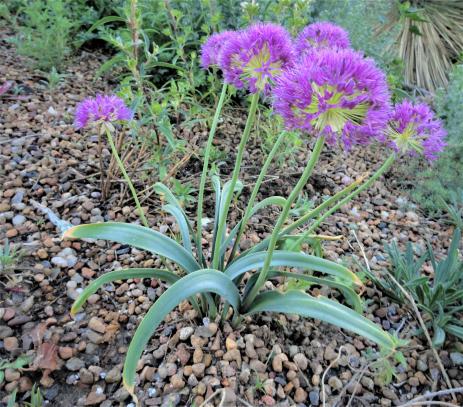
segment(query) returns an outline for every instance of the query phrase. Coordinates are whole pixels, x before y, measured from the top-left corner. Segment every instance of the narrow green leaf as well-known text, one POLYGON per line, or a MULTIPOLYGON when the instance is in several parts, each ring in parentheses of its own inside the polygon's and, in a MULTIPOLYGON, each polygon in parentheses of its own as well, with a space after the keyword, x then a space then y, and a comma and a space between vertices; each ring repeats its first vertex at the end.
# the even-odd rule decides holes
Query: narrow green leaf
POLYGON ((461 340, 463 340, 463 327, 458 325, 452 324, 448 324, 445 326, 445 330, 450 334, 457 337, 461 340))
POLYGON ((178 224, 182 238, 182 243, 184 247, 188 252, 192 252, 191 241, 189 230, 189 225, 179 208, 173 205, 168 204, 162 207, 163 210, 171 214, 176 220, 178 224))
POLYGON ((99 277, 88 285, 84 290, 77 298, 74 302, 71 309, 71 314, 74 315, 78 312, 89 297, 100 289, 104 285, 115 281, 136 278, 150 278, 162 280, 170 284, 175 283, 180 277, 169 271, 149 268, 133 268, 131 269, 126 269, 118 270, 106 273, 99 277))
POLYGON ((272 271, 269 275, 269 278, 282 277, 301 280, 309 282, 315 284, 320 285, 324 285, 333 288, 338 289, 344 296, 349 304, 353 307, 356 312, 361 313, 363 310, 362 302, 358 294, 350 287, 340 282, 331 279, 315 277, 297 273, 276 271, 272 271))
POLYGON ((86 238, 107 240, 129 245, 140 249, 149 251, 158 255, 168 258, 176 263, 188 272, 192 272, 201 268, 191 253, 175 241, 158 232, 142 226, 132 224, 115 222, 106 222, 93 224, 75 226, 69 229, 63 234, 63 238, 78 238, 82 239, 86 238))
POLYGON ((143 351, 147 344, 159 325, 168 313, 172 311, 180 302, 187 298, 199 293, 215 293, 223 297, 227 301, 236 309, 239 307, 240 302, 239 293, 232 280, 217 270, 206 269, 202 269, 187 275, 179 280, 163 293, 151 307, 141 322, 136 331, 129 346, 124 364, 123 377, 123 382, 130 394, 134 395, 136 368, 143 351))
POLYGON ((107 16, 103 18, 94 23, 87 31, 87 35, 88 34, 92 32, 97 28, 108 23, 113 22, 119 22, 126 23, 125 19, 119 16, 107 16))
MULTIPOLYGON (((305 270, 311 270, 325 273, 336 276, 344 280, 350 281, 357 285, 362 285, 361 281, 355 274, 345 267, 336 263, 319 257, 297 252, 276 250, 273 255, 270 265, 270 267, 293 267, 305 270)), ((248 271, 262 269, 267 252, 258 252, 239 257, 225 269, 225 274, 234 279, 248 271)))
POLYGON ((260 312, 279 312, 291 314, 297 314, 303 316, 317 319, 351 331, 368 339, 376 343, 387 350, 393 350, 397 348, 400 341, 383 330, 377 325, 353 310, 336 302, 323 297, 314 297, 301 291, 292 290, 285 293, 274 291, 268 291, 258 295, 247 313, 248 315, 260 312))

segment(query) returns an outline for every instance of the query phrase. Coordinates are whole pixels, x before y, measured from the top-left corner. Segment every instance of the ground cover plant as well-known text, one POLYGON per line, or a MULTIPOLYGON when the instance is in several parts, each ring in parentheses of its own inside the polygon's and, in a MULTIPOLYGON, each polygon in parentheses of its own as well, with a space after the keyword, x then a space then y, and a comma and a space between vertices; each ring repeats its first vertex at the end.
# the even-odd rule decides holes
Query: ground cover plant
MULTIPOLYGON (((172 285, 152 306, 138 327, 128 349, 123 372, 123 384, 136 401, 136 365, 156 328, 173 308, 187 298, 199 314, 215 320, 219 313, 223 320, 231 317, 233 326, 238 326, 244 316, 264 311, 291 313, 316 318, 353 331, 375 342, 386 352, 397 358, 401 342, 359 314, 363 308, 354 288, 361 282, 351 271, 335 263, 297 251, 299 244, 310 238, 325 218, 367 188, 401 156, 422 154, 429 160, 434 160, 445 145, 445 132, 429 108, 425 104, 415 105, 405 100, 391 111, 385 75, 376 67, 373 61, 350 49, 347 32, 329 23, 316 23, 301 31, 294 44, 283 27, 268 23, 258 23, 238 32, 226 31, 212 35, 203 46, 202 67, 218 66, 224 74, 224 83, 208 139, 197 204, 196 231, 176 198, 164 184, 158 183, 156 187, 168 203, 163 209, 175 217, 181 232, 182 246, 175 241, 149 228, 132 183, 125 172, 112 140, 115 122, 127 122, 130 114, 120 98, 102 96, 82 102, 76 113, 76 123, 79 128, 89 125, 97 126, 99 132, 106 133, 113 152, 129 185, 144 227, 132 224, 108 223, 75 226, 65 232, 65 238, 88 238, 110 240, 144 249, 173 261, 182 271, 180 275, 167 269, 127 269, 106 273, 86 288, 73 305, 72 313, 76 314, 88 297, 108 282, 128 278, 161 278, 172 285), (274 149, 268 155, 241 220, 226 236, 227 218, 234 195, 240 193, 242 186, 238 179, 243 155, 255 117, 259 98, 274 94, 274 110, 281 115, 287 127, 317 139, 300 178, 288 197, 269 197, 260 202, 254 202, 262 181, 273 158, 274 149), (373 175, 362 183, 354 183, 285 227, 290 210, 313 171, 325 143, 348 150, 355 144, 366 146, 373 142, 387 143, 391 148, 391 154, 373 175), (211 180, 215 193, 214 231, 209 260, 203 252, 202 235, 204 191, 209 171, 209 152, 227 90, 230 85, 248 90, 252 95, 246 125, 241 138, 231 179, 222 185, 219 177, 213 173, 211 180), (250 216, 267 205, 279 205, 281 212, 269 237, 257 245, 239 254, 237 248, 250 216), (294 278, 339 289, 353 310, 327 298, 312 296, 298 289, 280 290, 262 290, 267 280, 276 277, 294 278), (298 238, 292 250, 279 250, 278 246, 292 231, 312 220, 311 225, 298 238), (257 270, 243 286, 243 274, 252 270, 257 270), (311 273, 292 273, 287 270, 296 267, 311 273), (321 278, 313 271, 329 275, 321 278)), ((275 151, 286 135, 283 130, 275 145, 275 151)))

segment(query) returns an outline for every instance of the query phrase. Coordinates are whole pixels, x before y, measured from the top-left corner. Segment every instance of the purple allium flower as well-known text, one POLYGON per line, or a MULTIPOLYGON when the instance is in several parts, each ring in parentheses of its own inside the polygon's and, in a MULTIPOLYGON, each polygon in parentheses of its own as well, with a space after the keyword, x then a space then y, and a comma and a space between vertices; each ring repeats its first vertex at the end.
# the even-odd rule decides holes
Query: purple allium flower
POLYGON ((239 88, 248 87, 251 93, 262 91, 269 92, 272 81, 281 74, 283 70, 289 67, 293 61, 293 51, 292 42, 289 34, 284 28, 279 25, 268 23, 257 23, 240 32, 235 36, 229 39, 223 48, 219 60, 219 64, 224 73, 225 80, 239 88))
POLYGON ((227 41, 232 38, 238 35, 238 33, 234 31, 223 31, 223 32, 212 34, 201 47, 201 65, 205 70, 211 66, 219 64, 219 58, 222 50, 227 41))
POLYGON ((340 26, 327 22, 318 22, 309 25, 304 28, 295 40, 295 49, 296 55, 300 58, 306 56, 314 50, 329 48, 345 49, 350 47, 350 42, 348 33, 340 26))
POLYGON ((445 138, 447 134, 440 120, 436 118, 429 106, 423 103, 418 104, 414 104, 407 100, 403 100, 400 104, 396 105, 390 119, 388 133, 389 138, 392 145, 397 151, 411 155, 423 154, 429 161, 435 160, 446 145, 445 138))
POLYGON ((74 126, 78 129, 80 129, 92 123, 99 122, 109 122, 129 120, 133 117, 133 112, 127 107, 122 99, 114 95, 99 95, 94 98, 88 98, 79 103, 77 106, 75 114, 74 126))
POLYGON ((390 97, 384 73, 376 66, 373 60, 365 58, 361 54, 350 49, 339 50, 323 49, 305 58, 278 78, 274 91, 274 108, 283 118, 287 127, 291 129, 299 129, 316 136, 325 136, 330 144, 341 142, 347 151, 353 144, 367 144, 375 139, 380 140, 390 114, 390 97))

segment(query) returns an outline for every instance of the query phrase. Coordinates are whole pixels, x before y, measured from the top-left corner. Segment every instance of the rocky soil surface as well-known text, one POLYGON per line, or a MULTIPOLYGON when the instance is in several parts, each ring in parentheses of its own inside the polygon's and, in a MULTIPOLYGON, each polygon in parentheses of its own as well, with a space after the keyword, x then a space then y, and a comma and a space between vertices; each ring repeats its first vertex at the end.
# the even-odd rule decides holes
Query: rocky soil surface
MULTIPOLYGON (((67 77, 57 89, 49 90, 39 73, 30 69, 6 41, 0 40, 0 85, 12 80, 14 91, 0 97, 0 233, 22 252, 14 272, 0 276, 0 359, 12 361, 21 355, 29 356, 29 363, 24 370, 5 369, 5 381, 0 384, 0 400, 5 402, 14 389, 18 390, 17 401, 27 400, 34 382, 39 385, 49 406, 133 406, 121 383, 121 368, 130 339, 140 319, 166 286, 154 280, 130 280, 109 285, 91 297, 83 311, 73 321, 69 314, 71 304, 83 287, 102 273, 122 267, 159 265, 160 261, 149 254, 117 244, 102 242, 62 241, 59 230, 60 222, 75 224, 108 220, 139 222, 118 177, 112 178, 109 199, 102 202, 99 180, 97 137, 75 131, 72 125, 74 106, 85 97, 113 89, 110 83, 94 78, 104 56, 83 52, 69 65, 67 77)), ((156 333, 139 364, 139 396, 145 406, 221 405, 226 406, 319 406, 385 406, 401 405, 421 394, 446 388, 439 369, 426 343, 415 337, 416 321, 409 312, 388 301, 369 284, 363 294, 368 318, 410 340, 409 346, 404 350, 407 366, 400 366, 390 384, 381 381, 382 366, 375 365, 372 343, 317 321, 282 315, 265 315, 246 319, 239 331, 207 320, 199 320, 187 302, 171 313, 156 333)), ((325 257, 350 262, 354 257, 363 259, 353 230, 362 244, 372 270, 379 270, 387 265, 382 244, 396 238, 401 245, 410 241, 423 246, 428 239, 441 255, 449 245, 452 228, 442 222, 426 219, 398 186, 399 172, 392 172, 322 225, 321 233, 343 236, 343 240, 325 243, 325 257)), ((374 149, 355 149, 347 155, 327 149, 306 191, 309 198, 319 201, 376 166, 384 156, 384 150, 374 149)), ((262 190, 262 196, 274 194, 286 195, 297 179, 307 158, 307 147, 290 160, 283 160, 274 167, 262 190)), ((228 112, 219 128, 218 146, 227 158, 222 170, 226 175, 233 161, 233 151, 245 122, 228 112)), ((463 343, 449 342, 440 355, 454 387, 463 386, 463 343)), ((259 138, 255 136, 245 157, 242 180, 251 186, 263 160, 259 138)), ((259 241, 268 234, 275 214, 269 211, 253 218, 242 248, 259 241)), ((148 218, 153 227, 168 234, 176 231, 172 220, 162 215, 159 201, 153 195, 143 202, 149 209, 148 218)), ((179 125, 175 132, 193 147, 203 144, 207 131, 199 124, 190 129, 179 125)), ((176 172, 179 180, 197 182, 201 163, 194 155, 176 172)), ((312 292, 332 295, 327 290, 314 288, 312 292)), ((244 202, 250 190, 246 189, 239 201, 244 202)), ((233 222, 241 213, 237 209, 231 216, 233 222)), ((104 149, 103 156, 108 161, 109 151, 104 149)))

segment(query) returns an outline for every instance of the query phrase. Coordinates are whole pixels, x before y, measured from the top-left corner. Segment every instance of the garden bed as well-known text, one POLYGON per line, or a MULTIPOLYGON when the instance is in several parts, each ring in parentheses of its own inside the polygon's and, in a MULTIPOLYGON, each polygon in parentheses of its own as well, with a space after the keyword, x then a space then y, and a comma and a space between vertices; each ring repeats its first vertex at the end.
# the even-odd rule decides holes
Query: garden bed
MULTIPOLYGON (((11 360, 22 354, 29 354, 33 361, 31 369, 6 371, 6 381, 0 387, 1 400, 18 387, 18 401, 27 396, 34 383, 39 383, 45 400, 56 406, 81 405, 120 406, 130 403, 129 393, 121 386, 121 373, 125 352, 140 318, 166 287, 155 280, 129 281, 112 285, 92 296, 83 311, 73 320, 68 313, 77 290, 103 273, 124 266, 153 267, 160 261, 146 253, 118 244, 62 240, 59 229, 36 203, 52 211, 60 220, 76 224, 109 220, 137 222, 130 200, 118 181, 112 183, 110 199, 102 203, 100 195, 96 138, 75 131, 72 123, 75 104, 89 95, 109 90, 112 86, 103 80, 93 80, 104 56, 84 52, 75 58, 61 87, 49 91, 36 72, 28 69, 9 44, 2 40, 0 44, 0 83, 12 80, 19 94, 0 99, 0 158, 1 162, 0 233, 25 252, 14 274, 1 277, 3 284, 0 293, 0 358, 11 360)), ((409 312, 392 303, 369 284, 363 294, 366 301, 365 315, 385 329, 398 331, 401 338, 411 339, 404 351, 407 367, 399 366, 391 383, 384 385, 369 353, 375 347, 368 341, 317 321, 282 315, 264 315, 246 319, 239 330, 207 320, 199 320, 187 302, 171 313, 151 340, 139 364, 138 396, 144 405, 291 405, 323 405, 322 389, 325 389, 327 405, 378 406, 400 405, 426 392, 444 390, 446 386, 427 343, 416 338, 417 323, 409 312)), ((344 238, 324 244, 325 258, 350 262, 355 257, 363 261, 359 240, 372 270, 380 270, 386 266, 383 244, 397 238, 400 246, 410 241, 422 246, 429 240, 441 256, 449 245, 453 227, 424 217, 397 186, 396 177, 389 173, 322 225, 320 233, 344 238)), ((305 191, 310 198, 319 201, 377 166, 384 154, 381 148, 367 149, 355 146, 349 154, 327 149, 305 191)), ((280 194, 286 196, 304 168, 307 157, 303 149, 297 156, 273 168, 261 191, 261 197, 280 194)), ((234 112, 225 112, 216 137, 227 158, 221 172, 230 174, 233 164, 233 153, 245 121, 234 112)), ((454 388, 463 386, 463 350, 460 343, 439 353, 454 388)), ((241 178, 246 186, 252 185, 260 169, 263 156, 259 138, 255 134, 244 158, 245 175, 241 178)), ((269 234, 271 211, 254 216, 251 222, 254 226, 242 245, 257 243, 269 234)), ((176 229, 161 214, 159 201, 153 197, 145 201, 150 207, 148 218, 151 227, 168 234, 176 229)), ((206 128, 199 124, 188 130, 180 123, 174 131, 191 146, 202 146, 207 136, 206 128)), ((201 169, 200 161, 193 155, 176 171, 179 181, 192 181, 196 188, 201 169)), ((313 288, 312 293, 332 295, 328 290, 313 288)), ((246 187, 240 199, 244 203, 250 192, 246 187)), ((213 203, 209 202, 207 215, 212 216, 213 203)), ((232 221, 240 215, 237 209, 230 217, 232 221)), ((452 400, 448 395, 439 400, 452 400)))

